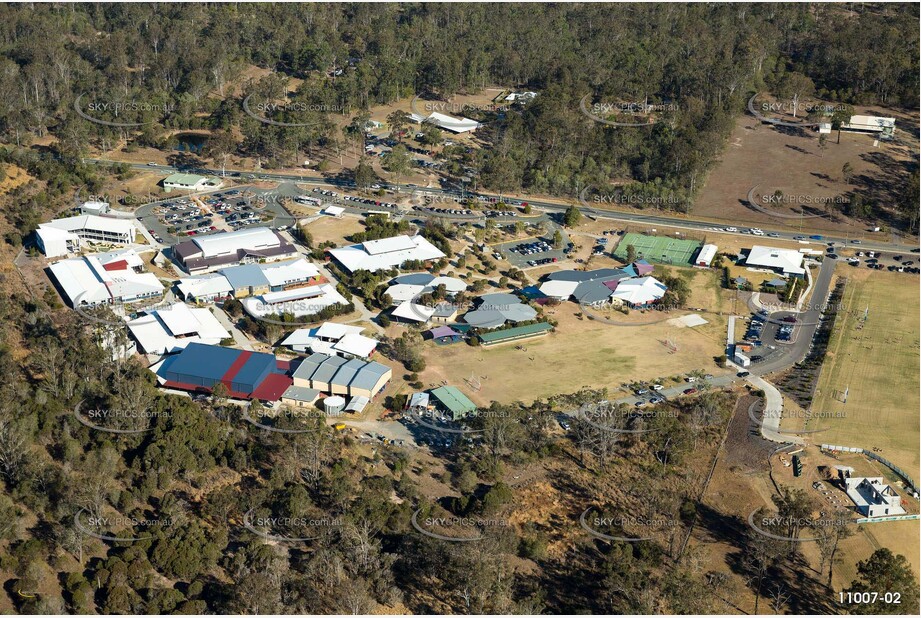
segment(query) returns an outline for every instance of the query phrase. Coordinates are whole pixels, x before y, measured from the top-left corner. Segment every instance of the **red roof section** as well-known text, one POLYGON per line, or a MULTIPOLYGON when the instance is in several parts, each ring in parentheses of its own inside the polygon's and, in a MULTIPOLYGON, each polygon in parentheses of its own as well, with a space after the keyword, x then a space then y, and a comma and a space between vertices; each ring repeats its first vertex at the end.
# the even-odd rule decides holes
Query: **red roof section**
POLYGON ((252 354, 250 351, 242 351, 221 379, 221 382, 224 383, 229 390, 233 381, 233 380, 246 363, 252 354))
POLYGON ((253 393, 251 397, 269 401, 276 401, 280 399, 282 394, 293 384, 293 378, 287 375, 274 373, 267 376, 258 386, 253 393))
POLYGON ((128 264, 126 260, 123 259, 107 263, 103 266, 104 270, 109 271, 116 271, 125 270, 128 268, 128 264))

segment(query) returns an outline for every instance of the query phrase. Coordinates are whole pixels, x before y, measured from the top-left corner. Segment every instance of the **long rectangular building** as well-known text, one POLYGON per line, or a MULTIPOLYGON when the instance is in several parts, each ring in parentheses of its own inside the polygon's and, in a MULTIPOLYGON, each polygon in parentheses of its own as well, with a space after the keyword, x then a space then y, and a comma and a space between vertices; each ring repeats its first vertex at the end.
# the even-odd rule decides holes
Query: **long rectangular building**
POLYGON ((205 272, 230 265, 252 263, 260 261, 275 261, 298 256, 296 247, 284 239, 279 233, 264 227, 259 227, 198 237, 174 245, 172 249, 176 262, 189 273, 205 272))
POLYGON ((49 257, 57 257, 77 252, 85 243, 97 243, 121 245, 127 245, 134 242, 136 228, 132 219, 121 219, 91 215, 79 215, 55 220, 40 224, 36 232, 37 244, 42 253, 49 257))
POLYGON ((258 399, 277 402, 292 383, 292 379, 272 354, 247 351, 199 343, 190 343, 180 353, 168 357, 150 368, 156 375, 161 386, 192 392, 212 392, 219 382, 226 387, 231 398, 240 399, 258 399))
POLYGON ((154 274, 144 271, 143 261, 132 248, 118 251, 62 260, 49 266, 48 270, 52 279, 71 307, 107 304, 128 303, 158 297, 163 294, 163 286, 154 274))
POLYGON ((397 268, 409 261, 419 261, 424 262, 442 259, 446 255, 421 235, 412 236, 401 235, 388 238, 368 241, 350 246, 328 250, 329 255, 339 263, 344 269, 350 273, 360 270, 376 271, 397 268))
POLYGON ((302 361, 293 373, 294 385, 334 394, 365 397, 370 399, 381 392, 392 377, 392 371, 389 367, 373 361, 364 361, 357 359, 348 360, 342 357, 319 353, 315 353, 302 361))

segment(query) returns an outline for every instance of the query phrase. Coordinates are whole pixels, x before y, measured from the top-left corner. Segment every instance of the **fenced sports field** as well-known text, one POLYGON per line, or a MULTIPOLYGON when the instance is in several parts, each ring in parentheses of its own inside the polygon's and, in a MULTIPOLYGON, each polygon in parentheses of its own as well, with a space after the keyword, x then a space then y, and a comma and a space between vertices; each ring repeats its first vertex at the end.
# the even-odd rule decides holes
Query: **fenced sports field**
POLYGON ((616 258, 626 262, 627 247, 632 245, 636 252, 637 259, 644 259, 651 263, 657 263, 677 265, 689 265, 691 261, 703 243, 697 240, 682 239, 663 236, 654 236, 630 232, 624 235, 613 254, 616 258))

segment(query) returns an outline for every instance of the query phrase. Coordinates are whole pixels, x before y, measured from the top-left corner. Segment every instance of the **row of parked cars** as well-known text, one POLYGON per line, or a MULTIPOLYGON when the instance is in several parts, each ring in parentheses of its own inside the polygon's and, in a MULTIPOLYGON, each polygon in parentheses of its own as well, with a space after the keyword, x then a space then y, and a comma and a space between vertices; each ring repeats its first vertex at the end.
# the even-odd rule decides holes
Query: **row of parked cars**
POLYGON ((434 208, 429 206, 414 206, 413 210, 422 210, 439 214, 454 215, 464 215, 469 216, 474 214, 473 210, 465 209, 437 208, 434 208))
MULTIPOLYGON (((378 200, 347 195, 341 195, 333 191, 317 187, 312 190, 312 192, 335 199, 340 199, 345 202, 352 202, 366 205, 392 209, 398 209, 397 204, 393 203, 385 202, 378 200)), ((373 185, 372 188, 380 188, 380 185, 373 185)))
POLYGON ((548 242, 541 240, 537 240, 529 243, 521 243, 509 249, 510 252, 517 253, 524 255, 529 255, 551 251, 553 248, 548 242))

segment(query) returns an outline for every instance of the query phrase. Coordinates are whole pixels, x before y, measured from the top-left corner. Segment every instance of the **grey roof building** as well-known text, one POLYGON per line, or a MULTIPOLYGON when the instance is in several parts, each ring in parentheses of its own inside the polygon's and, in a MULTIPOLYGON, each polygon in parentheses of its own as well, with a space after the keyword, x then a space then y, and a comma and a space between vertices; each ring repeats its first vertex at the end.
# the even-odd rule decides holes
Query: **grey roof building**
POLYGON ((293 373, 295 386, 309 388, 331 393, 372 398, 381 391, 392 376, 392 369, 380 363, 364 361, 357 359, 347 360, 341 357, 319 353, 315 353, 303 361, 293 373))
POLYGON ((477 309, 464 315, 464 321, 473 326, 481 328, 495 328, 501 326, 507 321, 516 323, 534 319, 538 312, 532 307, 523 303, 516 295, 507 293, 494 293, 480 297, 480 304, 477 309))

